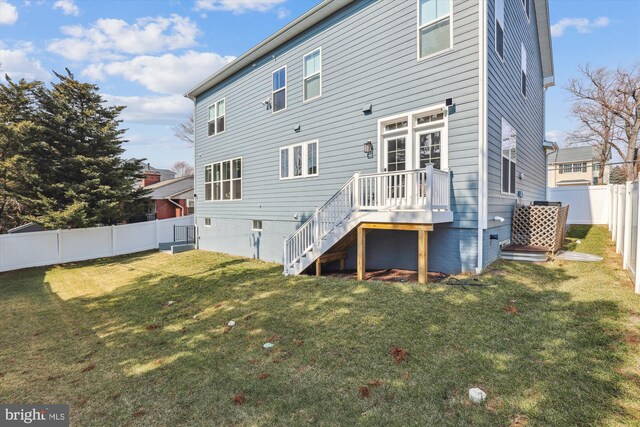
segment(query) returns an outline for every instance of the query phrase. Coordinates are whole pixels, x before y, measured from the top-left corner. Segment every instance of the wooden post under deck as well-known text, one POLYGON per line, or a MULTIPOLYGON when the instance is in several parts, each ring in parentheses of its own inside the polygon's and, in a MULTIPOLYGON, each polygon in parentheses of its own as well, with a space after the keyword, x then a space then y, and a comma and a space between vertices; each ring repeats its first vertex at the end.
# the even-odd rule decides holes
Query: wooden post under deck
POLYGON ((363 223, 359 225, 357 232, 357 280, 364 280, 366 265, 366 232, 370 229, 397 230, 405 230, 418 231, 418 282, 426 285, 428 276, 428 232, 433 230, 433 224, 417 224, 395 223, 363 223))
POLYGON ((357 280, 364 280, 366 264, 366 230, 363 224, 357 228, 357 280))
POLYGON ((423 230, 418 230, 418 280, 419 284, 426 284, 428 276, 428 232, 423 230))

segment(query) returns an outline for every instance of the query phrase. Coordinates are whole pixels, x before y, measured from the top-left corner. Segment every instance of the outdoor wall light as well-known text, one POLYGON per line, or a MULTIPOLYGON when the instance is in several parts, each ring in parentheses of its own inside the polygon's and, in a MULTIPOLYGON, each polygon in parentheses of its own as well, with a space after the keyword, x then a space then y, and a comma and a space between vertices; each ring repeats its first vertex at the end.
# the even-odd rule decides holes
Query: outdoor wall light
POLYGON ((362 112, 366 115, 367 114, 371 114, 372 110, 372 105, 370 102, 369 104, 365 104, 362 108, 362 112))
POLYGON ((271 100, 268 98, 261 103, 266 107, 266 108, 268 111, 271 107, 271 100))
POLYGON ((374 150, 373 145, 371 140, 368 140, 363 146, 363 152, 367 154, 367 158, 369 159, 373 158, 373 152, 374 150))
POLYGON ((301 130, 301 126, 302 125, 299 124, 295 125, 295 126, 293 130, 295 131, 293 132, 299 133, 301 130))

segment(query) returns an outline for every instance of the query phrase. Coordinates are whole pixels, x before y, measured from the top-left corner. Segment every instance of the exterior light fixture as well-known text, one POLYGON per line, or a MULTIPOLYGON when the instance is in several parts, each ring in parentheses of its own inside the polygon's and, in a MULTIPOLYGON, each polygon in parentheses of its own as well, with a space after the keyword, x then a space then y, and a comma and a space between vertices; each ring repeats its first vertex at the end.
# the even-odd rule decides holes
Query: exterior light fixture
POLYGON ((372 104, 371 103, 363 105, 362 110, 362 111, 365 115, 373 113, 372 112, 372 104))
POLYGON ((373 158, 373 151, 374 151, 372 142, 373 141, 369 140, 365 143, 364 142, 363 151, 367 154, 367 158, 369 159, 373 158))
POLYGON ((300 124, 296 124, 293 130, 295 131, 293 132, 299 133, 301 130, 301 126, 300 124))

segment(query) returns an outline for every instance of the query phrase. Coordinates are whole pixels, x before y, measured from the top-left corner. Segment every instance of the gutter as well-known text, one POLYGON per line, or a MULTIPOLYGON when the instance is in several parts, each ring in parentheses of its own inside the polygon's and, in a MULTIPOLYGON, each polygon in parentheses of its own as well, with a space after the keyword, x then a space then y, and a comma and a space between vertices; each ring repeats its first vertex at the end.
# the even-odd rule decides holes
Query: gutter
POLYGON ((170 198, 171 196, 166 197, 168 198, 164 198, 169 201, 176 206, 178 206, 181 210, 181 217, 184 217, 184 206, 183 208, 180 204, 176 203, 170 198))

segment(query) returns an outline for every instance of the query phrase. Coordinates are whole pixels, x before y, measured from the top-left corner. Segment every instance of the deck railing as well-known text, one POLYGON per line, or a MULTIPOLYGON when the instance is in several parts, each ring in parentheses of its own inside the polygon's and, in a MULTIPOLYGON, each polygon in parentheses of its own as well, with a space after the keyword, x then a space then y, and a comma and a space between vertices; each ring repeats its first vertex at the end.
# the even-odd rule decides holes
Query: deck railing
POLYGON ((346 184, 323 205, 284 242, 284 259, 285 271, 344 220, 355 211, 414 210, 450 210, 450 172, 434 169, 432 164, 425 168, 414 170, 365 174, 355 173, 346 184))

